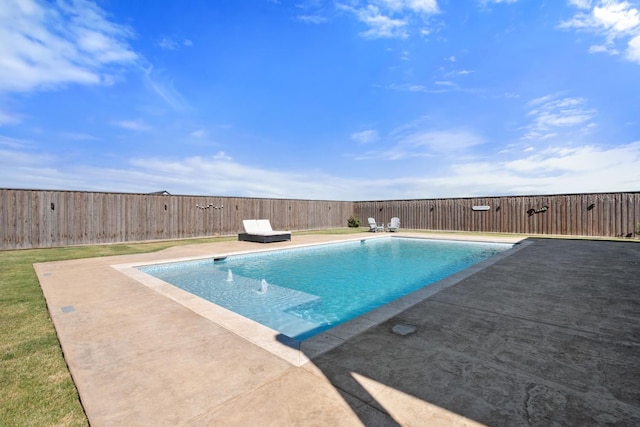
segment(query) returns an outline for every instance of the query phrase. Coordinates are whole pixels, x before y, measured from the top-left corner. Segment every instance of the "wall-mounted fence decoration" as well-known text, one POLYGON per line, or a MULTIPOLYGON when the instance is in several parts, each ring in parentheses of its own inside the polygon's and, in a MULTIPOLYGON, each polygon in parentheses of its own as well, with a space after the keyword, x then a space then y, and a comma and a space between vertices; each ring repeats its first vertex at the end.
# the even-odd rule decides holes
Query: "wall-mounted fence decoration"
POLYGON ((196 203, 196 208, 203 209, 201 210, 208 209, 223 209, 224 207, 223 205, 217 206, 216 207, 213 203, 209 203, 209 204, 205 206, 201 206, 197 204, 196 203))
POLYGON ((532 216, 532 215, 545 212, 548 210, 548 206, 546 205, 545 204, 542 208, 536 209, 532 208, 527 211, 528 216, 532 216))

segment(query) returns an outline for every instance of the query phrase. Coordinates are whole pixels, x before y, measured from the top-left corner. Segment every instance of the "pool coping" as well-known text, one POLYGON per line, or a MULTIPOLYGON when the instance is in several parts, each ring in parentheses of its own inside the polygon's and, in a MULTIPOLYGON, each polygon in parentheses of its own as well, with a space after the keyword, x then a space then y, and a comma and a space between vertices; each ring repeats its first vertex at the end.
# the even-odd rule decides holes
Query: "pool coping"
POLYGON ((490 266, 533 243, 523 237, 509 238, 475 236, 431 236, 409 233, 398 235, 387 234, 368 236, 360 236, 333 241, 287 245, 285 249, 291 249, 381 238, 418 238, 427 240, 458 241, 513 244, 513 247, 434 283, 301 342, 285 336, 277 331, 143 272, 136 267, 207 259, 283 250, 283 246, 259 248, 254 247, 248 250, 215 253, 190 257, 168 258, 151 261, 142 261, 111 265, 110 267, 162 295, 174 301, 202 317, 217 324, 298 368, 319 356, 339 346, 348 340, 382 323, 439 292, 490 266))

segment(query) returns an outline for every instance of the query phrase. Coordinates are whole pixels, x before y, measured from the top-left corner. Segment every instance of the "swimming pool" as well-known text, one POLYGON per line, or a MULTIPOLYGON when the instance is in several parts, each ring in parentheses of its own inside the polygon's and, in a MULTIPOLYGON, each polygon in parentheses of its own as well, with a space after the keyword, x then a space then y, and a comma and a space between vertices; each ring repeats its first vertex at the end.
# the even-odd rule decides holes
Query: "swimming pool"
POLYGON ((467 268, 472 265, 511 248, 512 244, 444 241, 412 238, 387 237, 258 253, 137 267, 143 272, 262 324, 298 341, 305 340, 467 268))

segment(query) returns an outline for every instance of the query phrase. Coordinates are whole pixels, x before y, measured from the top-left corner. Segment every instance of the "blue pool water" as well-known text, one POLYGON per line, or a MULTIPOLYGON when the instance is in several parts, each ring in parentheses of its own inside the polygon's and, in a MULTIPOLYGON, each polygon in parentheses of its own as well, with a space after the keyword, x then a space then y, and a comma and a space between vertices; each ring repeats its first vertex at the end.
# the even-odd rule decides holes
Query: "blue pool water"
POLYGON ((139 267, 144 272, 274 329, 287 336, 302 341, 435 282, 512 247, 508 244, 442 241, 389 237, 226 257, 222 259, 209 259, 139 267))

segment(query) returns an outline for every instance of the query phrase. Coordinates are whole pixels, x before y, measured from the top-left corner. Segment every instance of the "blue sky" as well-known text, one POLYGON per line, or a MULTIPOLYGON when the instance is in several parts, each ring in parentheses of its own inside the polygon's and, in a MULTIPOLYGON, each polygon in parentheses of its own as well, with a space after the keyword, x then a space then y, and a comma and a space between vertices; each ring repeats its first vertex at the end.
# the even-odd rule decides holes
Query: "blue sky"
POLYGON ((345 200, 366 200, 600 192, 640 190, 640 2, 611 0, 167 0, 145 1, 115 0, 3 0, 0 4, 0 188, 14 188, 133 192, 167 191, 174 194, 345 200))

